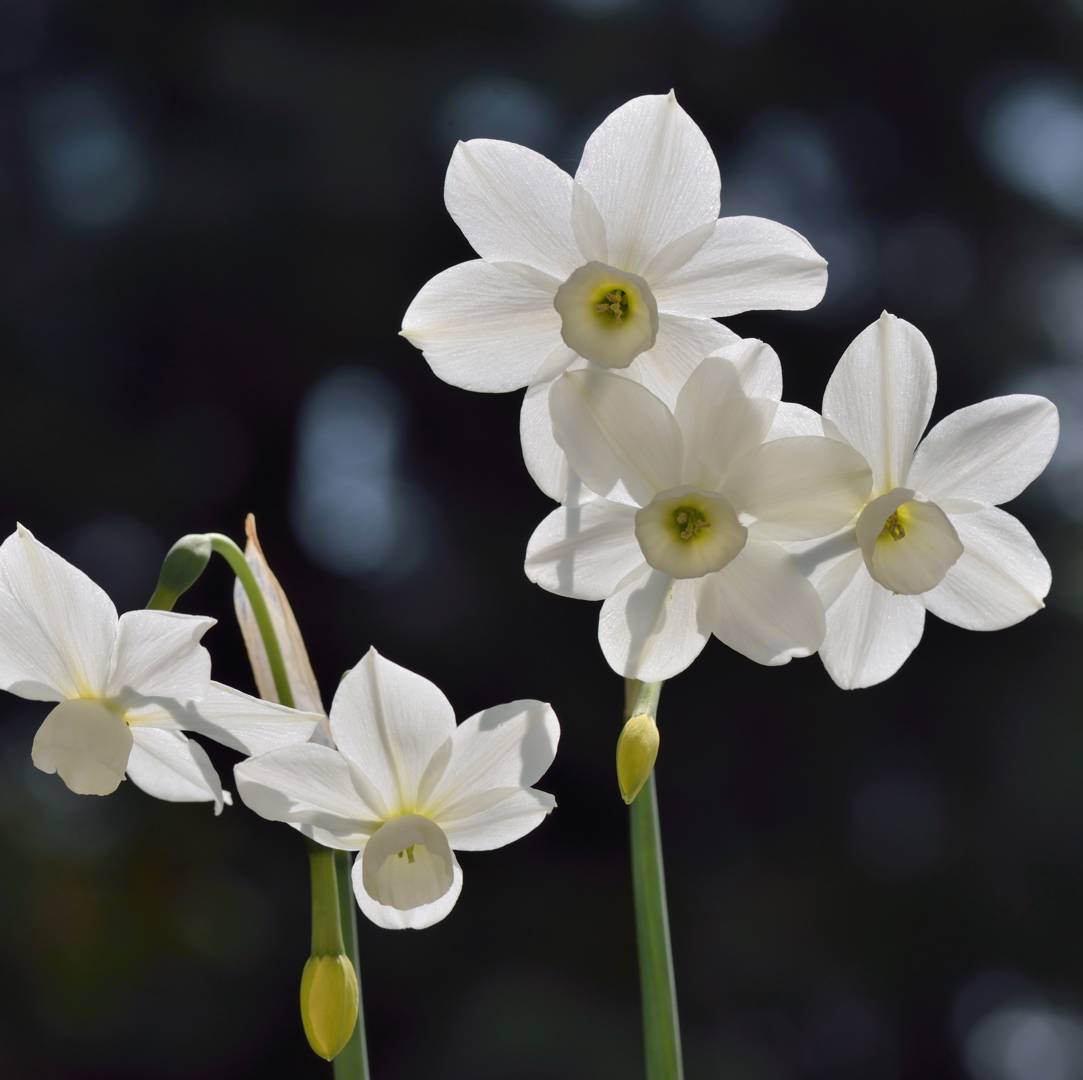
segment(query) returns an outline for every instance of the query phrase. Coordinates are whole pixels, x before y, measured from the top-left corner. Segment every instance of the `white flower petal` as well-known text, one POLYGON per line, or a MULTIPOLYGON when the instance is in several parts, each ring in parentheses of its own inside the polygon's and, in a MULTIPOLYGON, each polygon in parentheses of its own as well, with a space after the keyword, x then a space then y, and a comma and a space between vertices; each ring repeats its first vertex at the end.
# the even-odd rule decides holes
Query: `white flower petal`
POLYGON ((822 537, 834 532, 852 520, 864 505, 871 487, 871 473, 863 457, 847 444, 820 436, 800 436, 769 441, 754 447, 737 460, 726 475, 723 485, 724 493, 738 511, 753 515, 756 519, 753 536, 757 539, 798 540, 822 537))
POLYGON ((309 742, 273 751, 240 762, 234 769, 238 795, 249 808, 264 819, 313 828, 315 839, 326 846, 357 850, 378 827, 388 810, 373 793, 371 786, 357 785, 357 772, 343 756, 331 748, 309 742), (362 789, 369 797, 362 797, 362 789))
POLYGON ((1012 395, 987 400, 954 412, 936 424, 918 447, 905 484, 936 502, 949 498, 964 498, 994 505, 1010 501, 1023 491, 1044 469, 1056 448, 1059 436, 1059 419, 1056 407, 1044 397, 1029 395, 1012 395))
POLYGON ((575 505, 584 497, 593 497, 570 468, 565 453, 556 441, 549 405, 549 392, 553 382, 548 381, 533 384, 526 390, 520 412, 520 435, 524 460, 528 471, 539 488, 552 499, 562 503, 575 505))
POLYGON ((816 651, 824 635, 823 607, 817 592, 799 570, 795 559, 777 545, 750 541, 735 560, 705 581, 702 617, 705 625, 726 645, 757 663, 774 666, 788 663, 791 658, 807 656, 816 651))
POLYGON ((895 595, 874 581, 862 565, 827 611, 827 631, 819 652, 824 665, 833 682, 845 690, 875 685, 894 675, 920 642, 924 626, 925 608, 921 600, 915 596, 895 595))
POLYGON ((610 263, 638 273, 668 244, 701 225, 718 218, 720 202, 720 181, 717 163, 705 136, 671 94, 633 98, 609 115, 587 140, 575 180, 589 190, 606 225, 610 263))
POLYGON ((676 580, 656 570, 646 568, 643 572, 632 574, 617 592, 603 604, 599 621, 599 641, 607 662, 618 674, 648 682, 665 680, 685 670, 701 652, 710 635, 710 628, 701 628, 698 614, 700 579, 676 580))
POLYGON ((845 351, 829 380, 823 399, 823 415, 866 459, 872 469, 874 490, 879 492, 901 485, 908 472, 913 454, 930 415, 936 391, 936 371, 931 348, 918 328, 884 311, 879 320, 862 331, 845 351))
POLYGON ((643 385, 663 401, 670 409, 674 406, 682 388, 705 356, 724 350, 727 356, 730 349, 741 351, 742 341, 736 334, 720 324, 708 319, 694 319, 671 315, 659 315, 659 331, 654 347, 636 357, 622 373, 643 385))
POLYGON ((551 288, 515 271, 514 264, 494 265, 478 260, 453 266, 432 278, 414 298, 403 319, 402 335, 423 352, 435 375, 449 383, 471 391, 504 392, 528 385, 552 351, 561 344, 559 316, 552 304, 559 283, 551 278, 551 288))
POLYGON ((555 382, 548 396, 556 439, 568 455, 570 466, 596 494, 622 501, 648 502, 655 492, 677 485, 682 455, 681 434, 671 413, 662 402, 640 385, 616 375, 588 370, 567 373, 555 382))
POLYGON ((556 806, 553 795, 532 788, 524 789, 510 787, 490 791, 457 804, 454 808, 454 817, 447 815, 441 818, 441 824, 454 850, 492 850, 506 845, 524 836, 537 827, 556 806))
POLYGON ((130 710, 125 718, 134 726, 171 730, 187 730, 204 736, 247 755, 259 754, 309 740, 320 723, 327 719, 321 714, 301 712, 252 696, 211 680, 205 695, 196 702, 183 706, 175 702, 158 702, 130 710))
MULTIPOLYGON (((254 515, 248 513, 245 524, 246 536, 245 558, 265 600, 282 654, 295 708, 304 712, 322 714, 326 713, 301 633, 286 594, 267 562, 258 538, 254 515)), ((261 634, 243 586, 238 579, 234 585, 234 607, 260 697, 271 703, 279 700, 261 634)))
POLYGON ((851 526, 830 536, 810 541, 790 543, 783 545, 794 557, 801 572, 816 589, 826 610, 831 606, 859 570, 865 573, 863 556, 858 548, 855 531, 851 526))
POLYGON ((427 814, 443 827, 445 815, 454 820, 463 814, 457 810, 459 804, 497 789, 530 788, 549 768, 555 756, 560 732, 558 721, 550 705, 536 700, 518 700, 481 711, 463 722, 432 761, 421 784, 419 798, 427 814))
POLYGON ((683 482, 715 490, 721 478, 739 457, 762 442, 771 426, 777 403, 770 399, 747 397, 741 384, 738 370, 732 362, 717 356, 705 358, 689 378, 678 398, 675 413, 684 442, 684 458, 681 477, 683 482))
POLYGON ((769 440, 805 436, 821 436, 825 434, 822 419, 818 413, 807 407, 796 403, 780 401, 770 430, 767 437, 769 440))
POLYGON ((135 610, 120 616, 113 665, 106 688, 106 696, 123 708, 134 708, 152 698, 166 698, 184 705, 205 695, 209 685, 211 666, 210 653, 198 642, 215 623, 216 619, 158 610, 135 610))
POLYGON ((419 782, 435 752, 455 730, 454 712, 446 697, 432 682, 386 659, 370 648, 361 661, 342 678, 329 712, 331 728, 337 749, 371 780, 393 811, 415 805, 419 782))
POLYGON ((520 262, 562 278, 582 262, 572 227, 572 178, 543 156, 523 146, 503 141, 476 139, 456 144, 445 178, 444 195, 447 209, 475 251, 488 262, 520 262))
POLYGON ((565 596, 589 600, 603 600, 613 593, 625 577, 644 561, 635 536, 635 508, 598 498, 580 506, 556 508, 540 523, 528 542, 525 564, 526 577, 547 590, 565 596))
POLYGON ((976 512, 952 516, 952 522, 964 547, 963 553, 938 586, 921 597, 926 607, 936 616, 954 625, 973 630, 995 630, 1014 625, 1042 608, 1051 583, 1050 567, 1031 536, 1018 520, 1000 509, 987 508, 976 512))
POLYGON ((712 234, 687 263, 656 281, 655 293, 661 312, 700 317, 723 317, 751 310, 806 310, 821 301, 827 284, 827 263, 798 232, 778 223, 758 217, 737 216, 718 219, 712 234))
POLYGON ((106 594, 82 572, 35 539, 28 529, 20 525, 0 546, 0 654, 0 687, 27 699, 53 701, 101 693, 108 676, 118 622, 116 610, 106 594))
POLYGON ((607 234, 604 221, 589 191, 577 182, 574 182, 572 204, 572 229, 583 260, 609 263, 607 234))
POLYGON ((49 774, 58 773, 69 789, 77 794, 107 795, 116 790, 123 778, 132 747, 132 734, 121 718, 98 701, 86 700, 64 701, 52 709, 36 733, 32 748, 32 761, 37 768, 49 774))
POLYGON ((221 813, 224 805, 230 801, 228 793, 223 791, 220 779, 204 749, 178 732, 146 728, 132 728, 133 744, 127 766, 127 777, 148 795, 171 802, 213 802, 216 816, 221 813))
POLYGON ((775 350, 763 341, 753 338, 737 339, 711 354, 730 361, 737 370, 742 389, 748 397, 765 398, 780 402, 783 384, 780 360, 775 350))
POLYGON ((856 522, 855 531, 869 574, 879 583, 894 593, 912 595, 921 594, 935 587, 963 553, 963 545, 951 521, 941 508, 934 503, 913 499, 910 489, 898 488, 868 503, 856 522))
POLYGON ((384 824, 367 843, 355 863, 352 877, 356 897, 363 913, 378 925, 388 929, 425 928, 444 918, 451 910, 461 890, 462 876, 458 862, 442 830, 431 821, 416 815, 406 815, 384 824))

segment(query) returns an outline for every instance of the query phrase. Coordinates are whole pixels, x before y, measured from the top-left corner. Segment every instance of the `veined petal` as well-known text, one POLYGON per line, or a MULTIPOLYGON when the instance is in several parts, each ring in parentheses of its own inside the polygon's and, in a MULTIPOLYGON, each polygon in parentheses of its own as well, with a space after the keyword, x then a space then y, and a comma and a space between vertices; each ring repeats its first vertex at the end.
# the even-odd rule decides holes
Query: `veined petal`
POLYGON ((915 449, 927 424, 936 392, 936 371, 931 348, 921 332, 909 323, 884 312, 878 321, 862 331, 845 351, 829 380, 823 399, 823 415, 865 458, 872 470, 874 491, 881 492, 900 485, 908 473, 915 449))
POLYGON ((672 414, 661 401, 640 385, 619 376, 590 370, 568 372, 554 383, 549 398, 556 439, 568 455, 570 466, 596 494, 625 501, 624 492, 639 505, 649 502, 655 492, 677 485, 682 455, 681 435, 672 414))
POLYGON ((425 928, 444 918, 455 904, 462 886, 461 868, 442 830, 432 822, 417 815, 406 815, 386 823, 367 843, 356 861, 352 875, 355 894, 362 912, 376 924, 388 929, 425 928))
POLYGON ((770 440, 802 436, 820 436, 826 434, 820 415, 808 407, 792 402, 780 401, 770 430, 767 437, 770 440))
POLYGON ((314 838, 324 845, 350 850, 358 850, 379 826, 387 812, 386 807, 372 799, 366 801, 354 780, 355 772, 345 758, 330 747, 309 743, 272 751, 239 763, 234 769, 238 795, 251 810, 268 820, 313 827, 319 831, 314 838))
POLYGON ((540 523, 528 542, 525 571, 529 579, 549 591, 560 595, 589 600, 603 600, 613 593, 628 574, 643 563, 643 557, 635 537, 635 507, 602 499, 596 499, 578 506, 556 508, 540 523))
POLYGON ((475 251, 488 262, 522 262, 562 279, 582 261, 572 228, 572 178, 549 160, 532 150, 514 143, 476 138, 456 145, 445 177, 444 195, 447 209, 475 251))
POLYGON ((616 593, 603 603, 599 623, 599 641, 607 662, 618 674, 648 682, 665 680, 685 670, 701 652, 710 635, 710 630, 701 626, 698 611, 702 578, 677 580, 646 566, 643 571, 632 573, 616 593))
POLYGON ((222 812, 223 806, 231 801, 228 793, 223 791, 220 778, 202 747, 188 739, 180 732, 146 728, 132 730, 133 744, 127 765, 127 777, 148 795, 171 802, 213 802, 216 816, 222 812))
POLYGON ((569 466, 566 454, 556 441, 549 405, 549 395, 552 381, 534 383, 526 390, 520 412, 520 436, 525 465, 532 478, 544 494, 561 503, 575 505, 583 499, 594 497, 569 466))
POLYGON ((709 630, 726 645, 757 663, 774 666, 788 663, 792 658, 810 655, 819 647, 824 635, 824 616, 822 603, 816 591, 800 571, 794 558, 777 545, 750 541, 734 560, 704 582, 702 619, 709 630))
POLYGON ((70 791, 82 795, 107 795, 116 790, 123 778, 132 747, 132 735, 121 718, 98 701, 86 700, 64 701, 52 709, 36 733, 32 748, 32 761, 37 768, 49 774, 58 773, 70 791))
POLYGON ((589 191, 578 182, 574 182, 572 202, 572 226, 574 235, 584 262, 596 261, 603 263, 609 263, 607 234, 604 221, 589 191))
POLYGON ((454 907, 462 890, 462 871, 452 851, 453 865, 453 878, 451 887, 441 898, 431 904, 404 911, 379 903, 365 891, 362 881, 363 855, 358 855, 353 867, 352 878, 355 897, 362 914, 376 925, 386 929, 424 929, 444 919, 454 907))
POLYGON ((688 316, 722 317, 752 310, 806 310, 821 301, 827 284, 827 263, 797 231, 764 218, 740 216, 718 219, 712 234, 685 264, 658 279, 654 289, 660 311, 688 316))
POLYGON ((1028 532, 1016 518, 1002 510, 990 508, 950 517, 965 550, 938 586, 921 596, 928 610, 949 623, 971 630, 995 630, 1014 625, 1042 608, 1051 583, 1051 568, 1028 532))
POLYGON ((560 731, 556 716, 549 704, 535 700, 518 700, 481 711, 464 721, 432 760, 420 785, 419 800, 427 815, 443 827, 445 817, 455 819, 468 813, 458 809, 460 804, 498 789, 529 788, 546 772, 555 757, 560 731))
POLYGON ((28 529, 19 525, 0 548, 0 687, 27 699, 51 701, 100 694, 108 677, 118 622, 116 610, 106 594, 86 575, 34 538, 28 529))
POLYGON ((702 361, 687 381, 678 398, 675 413, 684 444, 682 482, 714 490, 731 465, 745 453, 762 442, 771 426, 776 406, 775 400, 750 398, 745 394, 736 365, 718 356, 711 356, 702 361))
POLYGON ((205 633, 216 623, 216 619, 158 610, 135 610, 120 616, 112 668, 104 695, 125 709, 145 704, 149 698, 166 698, 184 705, 205 695, 209 684, 211 665, 210 655, 199 642, 205 633))
POLYGON ((743 342, 731 330, 709 319, 694 319, 671 315, 659 315, 659 331, 654 347, 636 357, 623 373, 643 385, 658 397, 669 407, 673 407, 683 386, 705 356, 724 350, 738 350, 743 342))
MULTIPOLYGON (((326 714, 319 689, 298 624, 284 590, 268 564, 258 537, 254 515, 248 513, 245 523, 246 536, 245 559, 255 578, 268 609, 282 655, 294 702, 294 707, 306 713, 326 714)), ((237 579, 234 584, 234 608, 260 697, 271 703, 279 700, 263 640, 253 611, 243 587, 237 579)))
POLYGON ((825 610, 831 606, 859 570, 865 573, 863 555, 859 549, 854 529, 850 526, 830 536, 811 541, 788 543, 783 546, 794 556, 800 572, 806 576, 819 594, 825 610))
POLYGON ((894 594, 874 581, 862 564, 827 612, 827 631, 819 652, 824 666, 833 681, 844 690, 876 685, 895 674, 919 643, 924 628, 925 607, 920 598, 894 594))
POLYGON ((752 337, 738 340, 715 351, 713 355, 729 361, 735 366, 742 389, 748 397, 770 399, 780 403, 783 384, 780 360, 775 350, 763 341, 752 337))
POLYGON ((607 228, 609 262, 632 272, 640 271, 668 244, 697 227, 718 218, 720 202, 720 179, 716 160, 705 136, 671 94, 636 97, 610 114, 588 139, 575 179, 589 190, 607 228))
POLYGON ((134 727, 192 731, 247 755, 262 754, 274 749, 309 741, 319 723, 327 721, 323 714, 302 712, 249 695, 211 680, 206 693, 197 701, 182 707, 179 703, 153 703, 129 711, 125 719, 134 727))
POLYGON ((931 499, 963 498, 994 505, 1010 501, 1023 491, 1044 469, 1056 448, 1059 436, 1059 419, 1056 407, 1044 397, 1029 395, 1011 395, 987 400, 954 412, 935 425, 917 449, 905 484, 931 499))
POLYGON ((432 682, 386 659, 371 647, 359 663, 342 678, 331 706, 330 723, 336 746, 376 786, 392 812, 415 805, 419 782, 435 752, 455 730, 454 712, 446 697, 432 682))
POLYGON ((493 264, 478 260, 455 265, 432 278, 414 298, 403 319, 402 335, 423 352, 435 375, 449 383, 472 391, 504 392, 528 385, 549 355, 561 344, 560 318, 552 304, 559 282, 552 278, 548 284, 514 271, 515 264, 493 264))
POLYGON ((453 850, 492 850, 506 845, 520 838, 536 828, 555 807, 556 803, 552 795, 532 788, 524 789, 511 787, 496 789, 455 804, 440 821, 453 850))
POLYGON ((753 515, 756 519, 753 537, 762 540, 802 540, 826 536, 850 522, 860 511, 868 497, 872 480, 870 471, 863 457, 847 444, 820 436, 804 436, 773 440, 755 446, 736 461, 725 477, 722 490, 738 511, 753 515))

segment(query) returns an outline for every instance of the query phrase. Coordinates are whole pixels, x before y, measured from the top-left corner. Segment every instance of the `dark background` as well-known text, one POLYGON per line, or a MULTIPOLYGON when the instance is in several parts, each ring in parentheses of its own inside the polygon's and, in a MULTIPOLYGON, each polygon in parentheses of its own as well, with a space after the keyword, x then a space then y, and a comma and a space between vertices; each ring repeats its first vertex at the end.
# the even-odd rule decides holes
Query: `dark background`
MULTIPOLYGON (((408 301, 433 273, 473 255, 442 207, 442 176, 455 139, 489 135, 530 145, 573 172, 585 136, 623 99, 672 87, 717 150, 726 212, 771 216, 803 231, 832 264, 826 301, 809 313, 756 313, 729 320, 737 331, 769 340, 783 357, 787 398, 815 406, 841 350, 884 307, 922 327, 940 362, 935 417, 1000 392, 1044 392, 1060 405, 1065 431, 1053 466, 1015 506, 1055 568, 1048 610, 1004 633, 972 634, 929 619, 922 645, 896 678, 874 690, 840 692, 813 659, 762 669, 716 643, 663 693, 659 777, 689 1078, 1075 1080, 1083 1076, 1083 743, 1079 620, 1083 614, 1083 232, 1083 2, 804 4, 789 0, 541 0, 484 4, 57 2, 0 0, 1 500, 5 533, 17 518, 106 587, 122 610, 145 603, 167 545, 187 531, 240 531, 250 509, 297 612, 326 694, 370 645, 444 687, 460 715, 519 696, 551 699, 564 726, 560 757, 543 783, 561 807, 538 831, 504 851, 464 855, 465 892, 448 920, 420 934, 361 926, 364 990, 376 1080, 642 1076, 625 820, 611 765, 623 691, 595 644, 597 607, 542 593, 521 572, 526 539, 550 506, 522 469, 517 433, 519 395, 477 396, 440 383, 397 331, 408 301)), ((295 996, 308 945, 306 860, 298 837, 247 812, 156 802, 127 784, 111 799, 80 798, 32 768, 28 751, 45 706, 5 696, 0 711, 0 1076, 18 1078, 329 1077, 302 1037, 295 996)), ((229 573, 216 563, 183 605, 222 620, 208 638, 220 680, 253 688, 231 614, 229 573)))

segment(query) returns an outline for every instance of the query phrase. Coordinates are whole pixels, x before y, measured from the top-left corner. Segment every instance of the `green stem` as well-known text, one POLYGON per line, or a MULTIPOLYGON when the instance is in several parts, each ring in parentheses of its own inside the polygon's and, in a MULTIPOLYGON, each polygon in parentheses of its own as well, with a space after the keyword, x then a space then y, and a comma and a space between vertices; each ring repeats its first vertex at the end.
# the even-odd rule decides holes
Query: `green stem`
POLYGON ((310 866, 312 913, 312 927, 311 954, 318 956, 332 956, 346 952, 343 939, 336 867, 336 852, 309 840, 307 844, 310 866))
POLYGON ((363 989, 361 985, 357 925, 357 908, 354 898, 351 879, 350 852, 338 851, 334 855, 340 907, 341 929, 345 953, 353 965, 358 978, 358 1021, 350 1040, 334 1062, 334 1077, 338 1080, 365 1080, 369 1077, 367 1043, 364 1018, 363 989))
MULTIPOLYGON (((661 836, 654 772, 630 806, 631 854, 647 1080, 683 1080, 680 1032, 666 899, 661 836)), ((644 713, 656 718, 662 683, 647 684, 627 679, 625 718, 644 713)))

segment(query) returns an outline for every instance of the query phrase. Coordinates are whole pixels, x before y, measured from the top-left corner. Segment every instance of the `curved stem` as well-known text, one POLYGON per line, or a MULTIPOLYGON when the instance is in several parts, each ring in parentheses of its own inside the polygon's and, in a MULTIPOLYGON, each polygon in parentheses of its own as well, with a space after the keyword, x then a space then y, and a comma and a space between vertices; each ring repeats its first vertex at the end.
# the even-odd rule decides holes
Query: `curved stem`
MULTIPOLYGON (((666 898, 660 825, 654 776, 653 772, 630 807, 631 854, 647 1080, 683 1080, 680 1032, 666 898)), ((662 683, 646 684, 627 679, 625 719, 644 713, 656 718, 662 683)))

